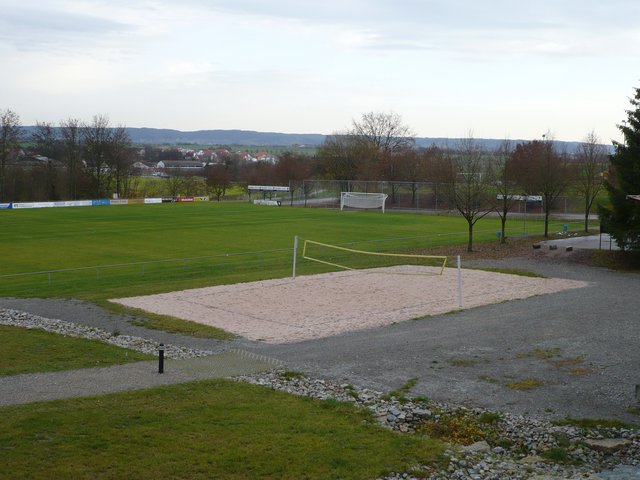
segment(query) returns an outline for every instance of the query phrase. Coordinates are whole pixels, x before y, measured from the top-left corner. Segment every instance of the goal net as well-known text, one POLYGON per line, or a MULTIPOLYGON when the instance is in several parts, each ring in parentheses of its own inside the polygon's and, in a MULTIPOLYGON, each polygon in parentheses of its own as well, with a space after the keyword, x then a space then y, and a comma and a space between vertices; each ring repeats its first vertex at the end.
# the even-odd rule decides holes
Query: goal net
POLYGON ((340 209, 342 210, 346 207, 362 209, 376 209, 381 208, 384 214, 385 204, 388 195, 383 193, 373 193, 351 192, 341 192, 341 196, 340 209))
POLYGON ((343 246, 327 244, 310 240, 305 240, 302 255, 304 259, 334 267, 347 270, 356 270, 388 267, 390 273, 418 275, 442 275, 447 261, 447 257, 407 253, 394 253, 362 250, 343 245, 343 246))

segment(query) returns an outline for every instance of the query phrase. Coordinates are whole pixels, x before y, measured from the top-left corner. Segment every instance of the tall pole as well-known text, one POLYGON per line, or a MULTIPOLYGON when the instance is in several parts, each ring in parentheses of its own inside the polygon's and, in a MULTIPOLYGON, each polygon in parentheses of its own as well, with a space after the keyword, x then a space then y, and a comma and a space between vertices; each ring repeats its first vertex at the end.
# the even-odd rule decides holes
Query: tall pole
POLYGON ((294 236, 293 257, 293 261, 292 278, 295 279, 296 277, 296 262, 297 258, 298 240, 298 235, 294 236))
POLYGON ((457 262, 458 284, 458 304, 459 308, 462 308, 462 291, 461 270, 461 258, 459 254, 457 257, 457 262))

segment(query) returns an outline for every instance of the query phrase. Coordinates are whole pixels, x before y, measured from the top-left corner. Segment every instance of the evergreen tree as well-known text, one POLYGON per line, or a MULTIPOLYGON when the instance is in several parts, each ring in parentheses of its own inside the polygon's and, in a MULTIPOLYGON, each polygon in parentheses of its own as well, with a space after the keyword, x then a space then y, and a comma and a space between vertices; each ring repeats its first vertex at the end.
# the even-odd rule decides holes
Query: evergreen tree
POLYGON ((610 172, 604 188, 608 191, 611 207, 600 207, 599 212, 602 228, 611 234, 622 250, 640 251, 640 201, 628 198, 628 195, 640 195, 640 88, 636 88, 634 97, 629 100, 633 108, 627 110, 627 121, 618 126, 624 137, 624 143, 613 142, 615 152, 610 157, 610 172))

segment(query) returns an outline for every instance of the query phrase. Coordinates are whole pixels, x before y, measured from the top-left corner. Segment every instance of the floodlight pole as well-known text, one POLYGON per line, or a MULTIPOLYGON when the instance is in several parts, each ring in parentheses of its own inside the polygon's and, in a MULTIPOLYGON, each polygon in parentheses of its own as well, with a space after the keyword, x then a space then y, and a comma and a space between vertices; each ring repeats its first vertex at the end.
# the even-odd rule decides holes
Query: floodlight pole
POLYGON ((295 279, 296 277, 296 262, 297 258, 298 240, 298 235, 294 236, 293 257, 293 259, 292 278, 295 279))

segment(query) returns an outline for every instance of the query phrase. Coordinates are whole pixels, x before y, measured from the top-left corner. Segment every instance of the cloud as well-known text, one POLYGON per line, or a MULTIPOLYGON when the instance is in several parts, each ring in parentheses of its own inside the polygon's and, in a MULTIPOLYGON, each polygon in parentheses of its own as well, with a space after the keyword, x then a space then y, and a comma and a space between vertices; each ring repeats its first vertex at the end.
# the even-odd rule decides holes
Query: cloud
POLYGON ((108 35, 133 31, 132 25, 117 20, 79 12, 75 12, 57 8, 50 8, 45 4, 33 8, 27 5, 5 6, 0 21, 0 38, 20 50, 29 51, 51 49, 57 50, 61 49, 69 51, 76 49, 87 43, 92 43, 108 35))

